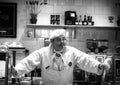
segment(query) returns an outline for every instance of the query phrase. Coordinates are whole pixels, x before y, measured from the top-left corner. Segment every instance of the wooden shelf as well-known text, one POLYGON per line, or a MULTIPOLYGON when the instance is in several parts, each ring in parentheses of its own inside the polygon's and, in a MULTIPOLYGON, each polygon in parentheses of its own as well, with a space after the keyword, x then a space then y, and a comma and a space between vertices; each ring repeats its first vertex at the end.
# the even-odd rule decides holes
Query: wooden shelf
POLYGON ((120 30, 120 26, 93 26, 85 25, 87 26, 81 25, 43 25, 31 24, 27 24, 27 28, 30 29, 32 28, 32 30, 33 28, 35 33, 35 29, 46 29, 59 28, 71 29, 75 29, 73 31, 74 35, 74 39, 76 39, 76 34, 75 36, 76 32, 76 29, 82 29, 80 28, 89 29, 102 29, 115 30, 115 40, 117 40, 117 36, 120 30))
POLYGON ((42 27, 49 28, 56 28, 54 27, 61 28, 116 28, 114 29, 120 28, 120 26, 92 26, 86 25, 88 26, 78 25, 41 25, 33 24, 29 24, 28 23, 27 28, 38 28, 42 27))

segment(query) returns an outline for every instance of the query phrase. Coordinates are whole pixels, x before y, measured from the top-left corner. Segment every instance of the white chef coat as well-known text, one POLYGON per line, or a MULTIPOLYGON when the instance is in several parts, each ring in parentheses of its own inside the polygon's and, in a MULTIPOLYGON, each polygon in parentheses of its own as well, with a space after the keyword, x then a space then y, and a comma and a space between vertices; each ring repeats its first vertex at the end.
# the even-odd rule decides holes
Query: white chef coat
POLYGON ((20 76, 21 75, 22 75, 27 73, 33 70, 36 66, 40 66, 42 71, 41 73, 42 77, 43 83, 42 85, 72 85, 73 79, 73 70, 75 65, 76 65, 81 68, 81 69, 86 71, 89 72, 93 73, 100 74, 98 70, 98 65, 101 63, 96 60, 95 60, 90 56, 83 52, 73 47, 69 46, 65 46, 65 47, 64 51, 62 55, 62 59, 64 63, 64 69, 60 71, 54 69, 53 66, 53 59, 55 56, 52 49, 51 45, 47 46, 49 47, 44 47, 40 49, 35 51, 25 58, 18 63, 15 67, 15 68, 20 76))

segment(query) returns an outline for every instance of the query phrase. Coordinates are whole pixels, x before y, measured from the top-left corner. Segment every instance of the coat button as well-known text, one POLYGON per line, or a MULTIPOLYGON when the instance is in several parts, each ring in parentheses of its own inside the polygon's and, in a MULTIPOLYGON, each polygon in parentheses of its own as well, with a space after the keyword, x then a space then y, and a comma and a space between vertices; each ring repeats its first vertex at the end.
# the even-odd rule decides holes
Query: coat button
POLYGON ((70 68, 72 66, 72 62, 69 62, 68 66, 69 65, 70 68))

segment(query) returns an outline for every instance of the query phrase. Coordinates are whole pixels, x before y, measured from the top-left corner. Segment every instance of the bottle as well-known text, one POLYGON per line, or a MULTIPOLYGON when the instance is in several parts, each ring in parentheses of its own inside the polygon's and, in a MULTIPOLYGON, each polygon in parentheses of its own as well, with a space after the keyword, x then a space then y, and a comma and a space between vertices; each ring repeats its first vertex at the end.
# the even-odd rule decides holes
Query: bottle
POLYGON ((94 24, 94 22, 91 15, 91 20, 93 26, 94 24))
POLYGON ((89 16, 87 17, 88 25, 92 25, 92 16, 89 16))
POLYGON ((80 14, 79 19, 79 25, 82 25, 82 16, 80 14))
POLYGON ((76 16, 75 26, 76 25, 80 24, 79 23, 78 17, 76 16))
POLYGON ((92 16, 89 16, 89 20, 88 25, 94 25, 94 21, 92 20, 92 16))
POLYGON ((86 20, 86 15, 84 15, 84 20, 82 21, 82 25, 88 25, 87 18, 86 20))

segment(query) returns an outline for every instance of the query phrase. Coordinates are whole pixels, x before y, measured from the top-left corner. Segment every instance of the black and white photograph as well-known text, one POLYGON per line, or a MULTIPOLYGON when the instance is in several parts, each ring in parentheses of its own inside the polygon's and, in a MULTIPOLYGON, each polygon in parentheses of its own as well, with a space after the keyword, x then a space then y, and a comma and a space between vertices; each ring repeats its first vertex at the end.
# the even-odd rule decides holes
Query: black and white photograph
POLYGON ((120 85, 120 0, 0 0, 0 85, 120 85))

